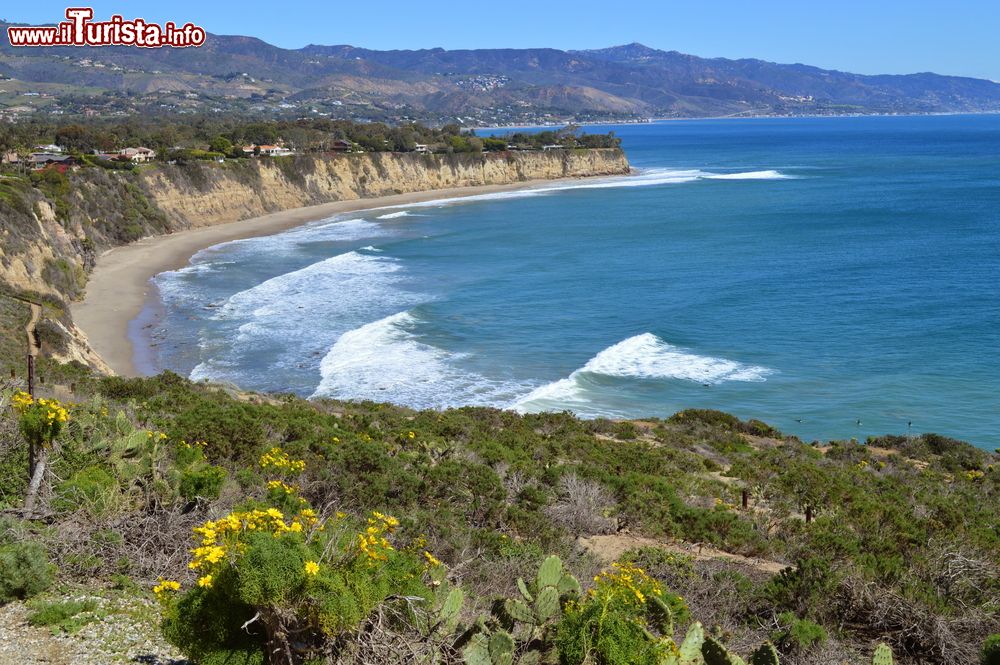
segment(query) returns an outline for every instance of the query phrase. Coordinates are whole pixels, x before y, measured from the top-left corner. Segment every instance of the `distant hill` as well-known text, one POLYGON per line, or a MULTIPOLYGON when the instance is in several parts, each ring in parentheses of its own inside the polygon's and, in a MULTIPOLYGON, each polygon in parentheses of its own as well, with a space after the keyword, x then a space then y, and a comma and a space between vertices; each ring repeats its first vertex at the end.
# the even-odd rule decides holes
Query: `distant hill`
POLYGON ((0 86, 0 108, 20 108, 23 113, 59 113, 123 111, 195 112, 208 110, 385 118, 435 119, 485 123, 544 119, 549 116, 567 119, 876 113, 1000 112, 1000 84, 985 80, 928 74, 866 76, 795 64, 779 64, 753 59, 709 59, 632 44, 596 50, 510 49, 376 51, 347 45, 283 49, 252 37, 211 35, 205 46, 197 49, 78 48, 16 48, 0 44, 0 73, 18 85, 0 86), (23 99, 33 83, 42 99, 23 99))

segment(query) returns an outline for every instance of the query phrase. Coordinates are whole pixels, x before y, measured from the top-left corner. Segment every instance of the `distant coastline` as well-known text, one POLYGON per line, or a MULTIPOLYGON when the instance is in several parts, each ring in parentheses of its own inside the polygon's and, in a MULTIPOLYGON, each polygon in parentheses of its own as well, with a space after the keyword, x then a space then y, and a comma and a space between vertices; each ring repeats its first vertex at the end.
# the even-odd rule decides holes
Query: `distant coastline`
POLYGON ((741 120, 780 119, 793 119, 808 118, 819 119, 893 117, 922 117, 985 116, 1000 115, 1000 111, 943 111, 941 112, 876 113, 806 114, 778 115, 774 114, 750 115, 698 116, 668 117, 652 117, 636 119, 617 119, 580 121, 567 120, 549 123, 479 126, 471 128, 475 131, 541 129, 563 128, 570 124, 581 127, 603 127, 617 125, 639 125, 680 121, 741 120))

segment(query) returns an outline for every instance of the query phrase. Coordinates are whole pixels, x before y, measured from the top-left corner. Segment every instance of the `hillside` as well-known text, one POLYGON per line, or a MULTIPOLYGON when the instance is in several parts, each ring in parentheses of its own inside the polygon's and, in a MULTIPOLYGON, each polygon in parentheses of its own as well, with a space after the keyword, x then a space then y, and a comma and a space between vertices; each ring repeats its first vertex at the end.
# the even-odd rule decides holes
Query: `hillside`
POLYGON ((512 655, 500 662, 617 665, 637 663, 736 664, 724 649, 746 654, 768 639, 786 664, 870 663, 878 640, 890 644, 898 663, 973 664, 987 635, 999 631, 998 457, 936 434, 810 446, 756 421, 696 410, 635 422, 581 421, 568 414, 523 415, 483 408, 417 412, 389 405, 255 395, 165 375, 152 379, 78 378, 74 393, 59 385, 44 389, 74 402, 51 450, 52 481, 30 520, 17 517, 26 489, 26 446, 15 430, 30 410, 8 381, 0 389, 0 509, 9 508, 0 519, 0 601, 43 593, 0 613, 0 625, 13 635, 8 648, 50 649, 55 662, 148 662, 180 652, 200 663, 260 663, 271 639, 289 647, 265 660, 271 663, 432 662, 475 665, 486 642, 512 655), (685 661, 655 660, 652 654, 684 644, 685 661), (59 588, 46 589, 54 580, 42 560, 56 563, 59 588), (51 627, 54 638, 34 635, 29 624, 51 627))
POLYGON ((927 73, 871 76, 751 59, 709 59, 632 44, 596 50, 515 49, 379 51, 344 45, 283 49, 252 37, 211 35, 204 47, 194 49, 64 48, 17 49, 0 44, 0 75, 7 76, 0 103, 19 118, 50 113, 188 113, 201 111, 387 119, 424 119, 484 125, 572 118, 576 120, 814 114, 984 112, 1000 110, 1000 84, 984 80, 927 73))

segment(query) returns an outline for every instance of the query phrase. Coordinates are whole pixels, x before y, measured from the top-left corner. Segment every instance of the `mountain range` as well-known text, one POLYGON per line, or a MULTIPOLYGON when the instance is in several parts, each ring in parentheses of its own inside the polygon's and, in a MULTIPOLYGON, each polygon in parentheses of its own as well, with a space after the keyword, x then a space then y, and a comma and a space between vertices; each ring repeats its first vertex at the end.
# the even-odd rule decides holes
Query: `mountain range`
POLYGON ((446 50, 442 49, 376 51, 347 45, 283 49, 253 37, 211 35, 202 48, 168 49, 51 47, 22 49, 0 44, 1 107, 24 113, 89 113, 236 111, 292 115, 316 114, 335 117, 412 119, 488 123, 514 122, 550 118, 583 120, 661 117, 701 117, 873 113, 1000 112, 1000 82, 927 73, 900 75, 861 75, 797 64, 780 64, 754 59, 705 58, 652 48, 636 43, 597 50, 517 49, 446 50))

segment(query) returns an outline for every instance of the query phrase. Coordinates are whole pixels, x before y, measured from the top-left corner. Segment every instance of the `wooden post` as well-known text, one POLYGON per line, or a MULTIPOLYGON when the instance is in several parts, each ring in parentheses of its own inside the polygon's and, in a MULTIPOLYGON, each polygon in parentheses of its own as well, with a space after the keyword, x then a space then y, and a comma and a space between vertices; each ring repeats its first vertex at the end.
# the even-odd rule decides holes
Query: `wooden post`
POLYGON ((10 376, 11 380, 17 379, 16 378, 16 370, 13 368, 11 368, 10 371, 10 376))
POLYGON ((807 524, 811 523, 813 516, 812 509, 811 505, 806 507, 805 516, 805 520, 807 524))
POLYGON ((742 509, 747 510, 749 506, 749 493, 747 489, 742 489, 742 509))
POLYGON ((35 393, 35 357, 30 354, 27 357, 27 389, 30 396, 34 399, 35 393))

